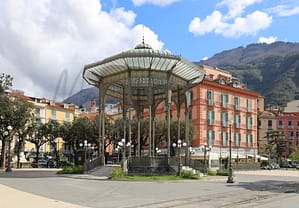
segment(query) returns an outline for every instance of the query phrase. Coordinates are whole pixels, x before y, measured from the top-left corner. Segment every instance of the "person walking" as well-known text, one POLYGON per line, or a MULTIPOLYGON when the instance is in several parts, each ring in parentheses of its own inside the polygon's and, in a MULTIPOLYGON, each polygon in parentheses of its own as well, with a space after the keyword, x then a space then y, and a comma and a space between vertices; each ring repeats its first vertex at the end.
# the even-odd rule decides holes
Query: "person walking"
POLYGON ((107 138, 105 141, 105 164, 108 164, 108 162, 110 158, 110 157, 112 154, 113 150, 113 146, 110 139, 107 138))

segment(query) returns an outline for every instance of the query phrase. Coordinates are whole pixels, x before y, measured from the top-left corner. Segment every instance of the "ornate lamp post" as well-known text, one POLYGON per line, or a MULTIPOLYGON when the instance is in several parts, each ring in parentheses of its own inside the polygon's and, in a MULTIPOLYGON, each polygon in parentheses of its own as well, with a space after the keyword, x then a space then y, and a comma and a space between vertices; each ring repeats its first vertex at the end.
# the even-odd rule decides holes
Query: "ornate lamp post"
POLYGON ((8 163, 6 170, 4 171, 8 172, 12 172, 11 165, 11 140, 10 131, 12 130, 12 126, 8 126, 7 129, 9 131, 5 131, 4 133, 7 137, 8 135, 8 156, 7 165, 8 163))
POLYGON ((179 161, 178 166, 178 176, 180 175, 182 163, 181 165, 181 149, 182 147, 186 147, 187 145, 187 143, 185 142, 181 143, 183 142, 179 139, 177 142, 178 143, 174 143, 172 144, 173 148, 176 148, 177 146, 178 152, 178 157, 179 161))
POLYGON ((124 154, 126 154, 125 150, 124 146, 125 148, 125 139, 120 139, 122 140, 118 142, 118 145, 116 149, 118 152, 118 161, 119 163, 121 159, 124 164, 125 156, 124 154), (122 158, 119 157, 122 156, 122 158))
POLYGON ((202 148, 203 152, 204 150, 204 169, 203 167, 204 171, 204 175, 208 174, 207 173, 207 167, 206 160, 207 162, 206 158, 207 152, 211 151, 212 147, 213 146, 209 145, 205 142, 203 147, 202 148))
POLYGON ((83 143, 81 143, 79 144, 81 148, 84 148, 84 166, 87 166, 87 159, 86 161, 87 157, 87 148, 91 146, 90 142, 89 144, 87 140, 84 140, 83 143))
POLYGON ((229 125, 229 165, 228 176, 227 183, 234 183, 233 175, 232 164, 231 157, 232 159, 232 143, 231 145, 232 141, 231 135, 232 127, 232 122, 230 122, 229 125))

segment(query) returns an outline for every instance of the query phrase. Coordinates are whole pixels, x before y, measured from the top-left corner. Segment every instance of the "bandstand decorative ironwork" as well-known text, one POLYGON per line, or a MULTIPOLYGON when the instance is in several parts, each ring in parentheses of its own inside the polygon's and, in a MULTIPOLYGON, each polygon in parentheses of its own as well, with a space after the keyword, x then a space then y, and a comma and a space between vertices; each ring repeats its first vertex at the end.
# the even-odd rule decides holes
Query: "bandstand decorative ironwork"
MULTIPOLYGON (((163 101, 167 107, 167 150, 168 158, 170 155, 170 107, 172 102, 176 104, 178 115, 178 122, 180 122, 180 106, 185 102, 185 121, 186 129, 189 129, 189 115, 188 108, 190 104, 188 89, 195 85, 199 84, 204 78, 205 72, 194 64, 179 56, 173 55, 166 51, 152 49, 152 47, 143 42, 132 49, 115 55, 98 62, 86 65, 83 72, 83 77, 89 84, 99 88, 100 110, 100 128, 99 132, 100 152, 104 153, 104 138, 105 134, 104 117, 104 110, 107 97, 112 97, 118 99, 122 104, 124 124, 130 129, 131 109, 135 109, 137 115, 136 117, 138 125, 137 134, 137 156, 139 156, 140 148, 140 122, 142 113, 144 109, 148 109, 149 117, 149 156, 153 155, 155 151, 154 142, 154 132, 155 112, 158 105, 163 101)), ((129 130, 128 138, 124 138, 126 143, 131 141, 131 133, 129 130)), ((185 138, 176 138, 188 142, 188 137, 189 133, 187 130, 185 138)), ((124 128, 124 135, 126 135, 126 128, 124 128)), ((180 129, 178 129, 178 135, 180 135, 180 129)))

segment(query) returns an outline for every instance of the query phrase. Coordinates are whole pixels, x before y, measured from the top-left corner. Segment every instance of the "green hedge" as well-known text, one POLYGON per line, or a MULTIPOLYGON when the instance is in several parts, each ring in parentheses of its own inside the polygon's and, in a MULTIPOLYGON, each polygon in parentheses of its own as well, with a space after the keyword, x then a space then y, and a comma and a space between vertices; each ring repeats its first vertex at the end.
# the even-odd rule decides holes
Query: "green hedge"
POLYGON ((67 166, 65 167, 61 170, 56 173, 58 174, 83 174, 84 172, 84 166, 80 165, 70 165, 72 166, 67 166))
POLYGON ((221 176, 228 176, 228 169, 218 169, 216 175, 221 176))
POLYGON ((113 179, 118 178, 122 178, 124 175, 123 169, 121 168, 117 168, 113 170, 111 174, 111 176, 113 179))
POLYGON ((199 177, 199 173, 198 171, 194 174, 193 170, 184 170, 184 169, 180 171, 180 177, 184 178, 185 179, 198 179, 199 177))

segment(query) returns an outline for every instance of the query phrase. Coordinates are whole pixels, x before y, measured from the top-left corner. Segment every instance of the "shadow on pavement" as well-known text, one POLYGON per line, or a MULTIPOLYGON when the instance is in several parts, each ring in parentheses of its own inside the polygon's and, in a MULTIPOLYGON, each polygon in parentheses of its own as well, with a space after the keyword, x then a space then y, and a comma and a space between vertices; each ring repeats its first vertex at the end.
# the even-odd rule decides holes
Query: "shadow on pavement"
POLYGON ((60 176, 55 173, 59 170, 57 169, 51 169, 47 170, 43 169, 39 170, 40 169, 29 170, 25 170, 20 169, 16 170, 12 170, 12 172, 5 172, 5 170, 1 170, 0 173, 0 178, 43 178, 54 177, 58 177, 60 176))
POLYGON ((299 193, 299 181, 286 181, 268 180, 260 180, 262 181, 250 182, 239 182, 237 186, 239 186, 252 191, 266 191, 276 193, 299 193))

